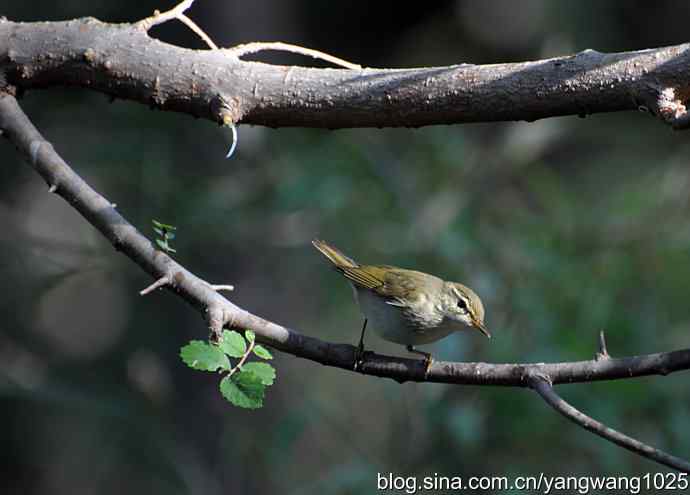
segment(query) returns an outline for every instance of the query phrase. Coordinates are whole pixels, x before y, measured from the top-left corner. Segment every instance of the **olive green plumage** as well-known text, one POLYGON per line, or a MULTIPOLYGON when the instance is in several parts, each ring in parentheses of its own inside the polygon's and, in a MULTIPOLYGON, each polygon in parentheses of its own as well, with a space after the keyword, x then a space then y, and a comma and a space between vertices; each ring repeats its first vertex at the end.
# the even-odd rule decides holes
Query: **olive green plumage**
POLYGON ((409 346, 424 344, 438 340, 455 331, 474 328, 491 337, 484 325, 484 307, 478 295, 463 284, 445 281, 427 273, 385 265, 361 265, 324 241, 314 240, 313 244, 353 286, 355 296, 366 319, 371 321, 374 330, 384 339, 409 346))

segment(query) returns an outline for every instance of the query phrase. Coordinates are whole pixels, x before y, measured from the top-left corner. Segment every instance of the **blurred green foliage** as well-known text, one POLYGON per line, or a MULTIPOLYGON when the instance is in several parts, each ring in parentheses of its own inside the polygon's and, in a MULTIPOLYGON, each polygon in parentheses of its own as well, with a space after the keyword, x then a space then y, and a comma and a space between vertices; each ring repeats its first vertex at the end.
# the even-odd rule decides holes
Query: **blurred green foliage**
MULTIPOLYGON (((312 237, 326 238, 360 261, 412 267, 469 284, 484 298, 492 342, 475 335, 455 335, 427 348, 440 359, 500 362, 581 360, 595 355, 598 330, 604 330, 613 356, 685 348, 690 320, 690 177, 688 137, 643 114, 627 113, 539 121, 410 129, 318 130, 239 127, 239 147, 230 161, 223 160, 229 133, 212 124, 89 93, 55 88, 26 95, 21 104, 40 130, 73 167, 143 232, 150 232, 150 218, 162 218, 179 226, 176 259, 209 282, 235 284, 232 300, 251 311, 326 340, 356 343, 361 322, 347 286, 309 245, 312 237)), ((140 299, 136 292, 151 282, 141 270, 117 252, 67 205, 55 197, 7 143, 3 143, 0 173, 0 279, 6 282, 0 304, 0 393, 5 493, 222 493, 226 492, 373 493, 377 473, 460 476, 561 474, 619 475, 661 471, 659 467, 569 424, 527 390, 396 383, 330 369, 286 355, 275 356, 280 379, 259 411, 245 411, 229 406, 218 393, 217 377, 191 372, 177 357, 181 345, 207 335, 202 318, 164 290, 140 299)), ((688 5, 677 2, 501 2, 435 2, 430 7, 372 7, 369 2, 325 7, 312 1, 197 2, 190 14, 222 45, 270 38, 318 48, 366 65, 402 66, 523 60, 583 50, 632 50, 685 41, 688 5)), ((664 377, 558 387, 566 399, 605 423, 682 457, 690 456, 690 402, 682 373, 664 377)), ((117 22, 137 19, 167 5, 151 2, 35 3, 5 5, 0 11, 12 20, 46 20, 92 15, 117 22)), ((172 42, 200 46, 183 28, 165 26, 157 33, 172 42)), ((366 343, 377 351, 405 355, 401 348, 372 337, 366 343)), ((271 55, 272 62, 309 63, 289 56, 271 55)))

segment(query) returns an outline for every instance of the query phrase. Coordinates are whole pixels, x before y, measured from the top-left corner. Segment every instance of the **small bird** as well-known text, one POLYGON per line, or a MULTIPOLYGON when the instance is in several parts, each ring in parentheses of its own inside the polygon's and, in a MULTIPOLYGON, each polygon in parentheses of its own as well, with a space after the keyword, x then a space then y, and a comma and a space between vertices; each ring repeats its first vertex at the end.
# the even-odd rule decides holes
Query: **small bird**
POLYGON ((364 351, 364 335, 369 319, 382 339, 407 346, 407 351, 425 356, 427 374, 433 360, 431 354, 416 350, 413 346, 431 343, 445 337, 453 332, 473 328, 483 333, 488 338, 492 338, 484 324, 484 307, 478 295, 469 288, 459 283, 446 281, 426 273, 385 265, 361 265, 345 255, 334 247, 321 240, 315 240, 311 243, 348 279, 353 288, 355 297, 365 318, 361 333, 355 365, 356 370, 364 351))

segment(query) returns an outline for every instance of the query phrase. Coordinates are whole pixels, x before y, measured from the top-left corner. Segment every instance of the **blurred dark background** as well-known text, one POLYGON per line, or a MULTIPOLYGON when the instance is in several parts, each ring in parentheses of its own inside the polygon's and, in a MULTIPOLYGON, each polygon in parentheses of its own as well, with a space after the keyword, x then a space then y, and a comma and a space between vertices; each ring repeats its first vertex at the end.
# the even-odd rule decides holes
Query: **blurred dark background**
MULTIPOLYGON (((241 126, 238 150, 232 160, 223 160, 230 134, 214 124, 120 100, 110 105, 105 95, 55 88, 27 93, 21 103, 36 125, 73 167, 148 236, 152 218, 179 226, 177 259, 209 282, 235 284, 232 299, 247 309, 325 340, 356 343, 361 320, 347 286, 309 245, 312 237, 325 238, 360 261, 412 267, 467 283, 483 297, 494 338, 490 343, 477 334, 457 334, 428 347, 439 359, 502 362, 582 360, 594 357, 598 330, 605 329, 613 356, 672 350, 688 346, 690 273, 690 141, 647 115, 632 112, 516 123, 446 126, 419 129, 347 130, 271 129, 241 126)), ((187 369, 177 355, 182 344, 208 335, 201 316, 169 292, 137 296, 152 280, 111 246, 67 204, 55 196, 5 140, 0 145, 0 322, 0 415, 4 493, 275 493, 374 493, 377 472, 404 475, 631 475, 664 470, 568 423, 528 390, 409 384, 355 375, 278 353, 278 378, 259 412, 232 408, 217 392, 218 377, 187 369)), ((199 1, 188 14, 222 47, 250 41, 284 41, 319 49, 366 66, 393 67, 519 61, 573 53, 587 48, 614 52, 687 42, 688 2, 448 1, 413 3, 287 0, 199 1)), ((685 374, 558 388, 565 398, 603 422, 677 455, 690 458, 690 401, 685 374)), ((4 2, 0 12, 11 20, 44 21, 90 16, 113 22, 130 22, 173 5, 162 1, 4 2)), ((204 48, 183 26, 173 23, 154 29, 156 37, 190 48, 204 48)), ((294 55, 270 53, 259 59, 284 64, 314 64, 294 55)), ((370 335, 367 344, 378 351, 406 355, 404 350, 370 335)))

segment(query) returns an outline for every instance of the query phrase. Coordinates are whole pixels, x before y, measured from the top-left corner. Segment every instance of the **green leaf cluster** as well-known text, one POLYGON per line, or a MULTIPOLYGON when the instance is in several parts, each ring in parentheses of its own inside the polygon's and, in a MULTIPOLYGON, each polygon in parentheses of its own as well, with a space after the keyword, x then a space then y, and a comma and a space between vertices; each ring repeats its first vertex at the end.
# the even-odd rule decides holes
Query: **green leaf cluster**
POLYGON ((270 364, 260 361, 247 362, 250 354, 265 360, 272 360, 272 355, 265 347, 255 343, 255 334, 248 330, 243 335, 235 331, 224 330, 220 342, 216 343, 197 340, 192 341, 181 348, 180 355, 184 363, 193 369, 212 372, 219 372, 225 374, 219 384, 221 395, 234 405, 243 408, 254 409, 262 407, 266 388, 274 383, 276 376, 275 369, 270 364), (234 367, 231 363, 230 358, 238 360, 234 367))
POLYGON ((162 223, 154 219, 152 220, 154 232, 160 237, 155 239, 156 243, 159 247, 162 250, 168 254, 172 254, 176 253, 176 250, 170 246, 169 242, 175 238, 176 227, 172 225, 162 223))

